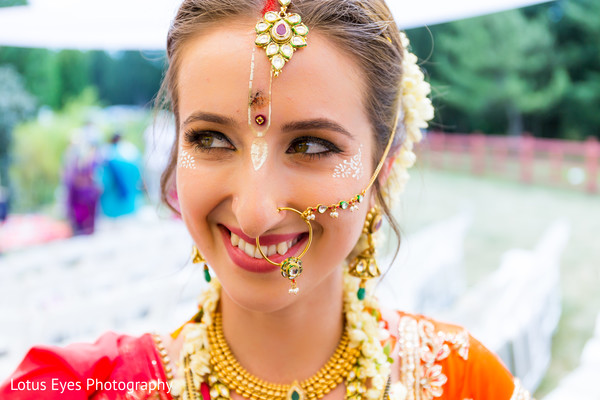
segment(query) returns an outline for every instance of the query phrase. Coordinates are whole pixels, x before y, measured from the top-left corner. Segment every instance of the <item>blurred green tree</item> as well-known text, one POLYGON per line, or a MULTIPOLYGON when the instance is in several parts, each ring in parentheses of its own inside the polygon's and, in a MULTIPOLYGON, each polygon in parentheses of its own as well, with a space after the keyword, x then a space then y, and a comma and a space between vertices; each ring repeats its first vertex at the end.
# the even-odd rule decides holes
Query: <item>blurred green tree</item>
POLYGON ((23 78, 26 89, 38 99, 38 103, 42 105, 47 105, 53 108, 59 108, 61 99, 61 90, 60 71, 57 61, 56 52, 46 49, 36 49, 9 47, 0 47, 0 64, 11 64, 23 78))
POLYGON ((569 81, 566 69, 560 65, 555 49, 553 36, 549 30, 547 20, 538 16, 527 18, 521 10, 513 10, 489 16, 458 21, 438 27, 436 31, 436 50, 432 58, 436 70, 432 78, 433 85, 444 92, 443 101, 452 108, 470 117, 459 121, 452 121, 466 131, 478 130, 489 131, 502 126, 507 133, 514 135, 522 134, 523 128, 523 115, 542 111, 550 108, 559 102, 567 89, 569 81))
POLYGON ((590 135, 595 135, 600 138, 600 81, 600 2, 596 0, 569 0, 571 1, 557 3, 553 9, 554 27, 557 33, 557 40, 563 65, 567 68, 572 83, 561 102, 556 108, 556 113, 561 116, 560 125, 565 136, 575 139, 582 139, 590 135))
POLYGON ((8 7, 22 5, 28 5, 27 0, 1 0, 0 3, 0 8, 4 7, 8 7))
POLYGON ((58 110, 67 104, 69 100, 80 95, 84 89, 91 86, 95 87, 101 101, 106 104, 130 104, 143 106, 149 104, 158 90, 162 76, 164 52, 150 52, 128 51, 109 54, 103 51, 55 50, 6 47, 0 47, 0 64, 11 64, 23 77, 27 90, 38 98, 38 102, 58 110))
POLYGON ((10 153, 11 149, 13 130, 17 124, 32 114, 35 108, 35 99, 25 89, 20 75, 10 66, 0 66, 0 99, 0 186, 10 187, 9 176, 10 153))
POLYGON ((88 53, 75 50, 62 50, 56 54, 57 67, 59 72, 61 88, 60 93, 60 102, 61 106, 66 104, 69 100, 78 96, 82 93, 85 88, 91 85, 90 68, 90 58, 88 53))
POLYGON ((125 51, 112 55, 111 60, 111 65, 103 71, 96 70, 99 74, 104 76, 105 82, 105 97, 101 95, 101 99, 113 104, 132 104, 145 106, 150 102, 158 90, 162 76, 162 70, 163 64, 160 60, 163 53, 159 52, 161 56, 157 56, 153 53, 148 53, 157 60, 155 61, 149 59, 145 54, 138 51, 125 51))

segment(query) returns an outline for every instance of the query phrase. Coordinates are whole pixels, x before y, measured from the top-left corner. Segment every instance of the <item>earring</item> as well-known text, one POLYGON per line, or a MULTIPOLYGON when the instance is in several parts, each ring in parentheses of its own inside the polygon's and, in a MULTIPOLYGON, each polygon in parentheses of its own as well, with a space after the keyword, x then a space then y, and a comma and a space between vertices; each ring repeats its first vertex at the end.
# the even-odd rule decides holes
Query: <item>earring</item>
POLYGON ((206 282, 211 282, 211 277, 209 269, 205 259, 204 258, 200 253, 195 244, 194 246, 193 244, 191 257, 194 264, 198 264, 203 263, 204 265, 204 277, 206 282))
POLYGON ((380 276, 380 271, 375 258, 375 248, 373 234, 380 229, 383 220, 382 216, 377 207, 373 207, 367 214, 362 233, 366 235, 368 247, 356 256, 349 265, 349 271, 350 275, 361 279, 357 294, 358 300, 363 300, 366 295, 365 285, 367 280, 373 278, 380 276))

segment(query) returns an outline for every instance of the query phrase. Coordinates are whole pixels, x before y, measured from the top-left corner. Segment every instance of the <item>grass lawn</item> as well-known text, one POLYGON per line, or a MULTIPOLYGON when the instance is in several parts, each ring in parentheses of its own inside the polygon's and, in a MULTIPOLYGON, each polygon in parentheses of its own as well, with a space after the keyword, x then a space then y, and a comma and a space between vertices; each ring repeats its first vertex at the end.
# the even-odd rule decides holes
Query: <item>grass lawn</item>
POLYGON ((591 195, 575 191, 525 185, 500 179, 476 177, 464 174, 424 169, 414 169, 402 201, 396 205, 401 216, 401 226, 407 234, 425 225, 456 214, 465 209, 471 211, 474 218, 466 238, 465 257, 468 285, 472 286, 499 266, 502 254, 508 249, 517 248, 531 249, 553 221, 559 218, 567 218, 571 225, 571 235, 561 261, 562 316, 553 342, 552 361, 546 376, 535 395, 539 400, 557 385, 562 377, 577 366, 584 344, 592 335, 596 318, 600 310, 600 244, 597 236, 600 231, 600 194, 591 195))

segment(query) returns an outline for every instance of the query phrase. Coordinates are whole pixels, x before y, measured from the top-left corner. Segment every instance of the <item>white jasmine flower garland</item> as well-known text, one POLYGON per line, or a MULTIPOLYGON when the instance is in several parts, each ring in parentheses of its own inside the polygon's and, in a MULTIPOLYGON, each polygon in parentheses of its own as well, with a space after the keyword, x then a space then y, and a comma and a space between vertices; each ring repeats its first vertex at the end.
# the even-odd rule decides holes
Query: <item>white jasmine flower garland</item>
POLYGON ((421 130, 428 127, 428 121, 432 120, 434 116, 434 109, 429 96, 431 92, 431 88, 429 83, 425 81, 424 74, 419 66, 417 57, 409 51, 410 43, 405 33, 401 32, 401 39, 404 50, 403 62, 402 66, 403 70, 403 76, 401 84, 401 104, 403 116, 402 124, 406 134, 404 142, 396 157, 394 168, 397 180, 397 184, 395 188, 388 190, 396 193, 388 193, 391 195, 400 193, 403 189, 409 178, 407 169, 412 167, 416 161, 416 156, 413 150, 415 144, 420 142, 423 138, 421 130))

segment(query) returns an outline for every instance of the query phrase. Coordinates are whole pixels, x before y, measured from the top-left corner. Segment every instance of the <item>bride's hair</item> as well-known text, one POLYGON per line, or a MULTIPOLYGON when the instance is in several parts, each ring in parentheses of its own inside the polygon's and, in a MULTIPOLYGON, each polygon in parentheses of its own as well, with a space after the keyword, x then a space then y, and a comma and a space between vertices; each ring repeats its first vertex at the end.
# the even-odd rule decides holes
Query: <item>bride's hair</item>
MULTIPOLYGON (((293 0, 288 10, 300 14, 304 22, 312 32, 318 32, 327 37, 343 51, 354 59, 362 72, 366 86, 364 92, 364 105, 376 138, 376 151, 372 155, 374 167, 379 161, 390 136, 399 107, 403 50, 399 31, 387 6, 383 0, 293 0)), ((209 30, 216 25, 222 26, 229 20, 244 18, 254 18, 258 20, 265 5, 265 0, 184 0, 170 28, 167 39, 168 68, 157 98, 158 107, 170 109, 175 115, 176 134, 170 156, 169 162, 161 178, 162 200, 172 208, 169 198, 174 186, 174 176, 177 160, 179 124, 177 78, 182 49, 189 39, 209 30)), ((379 203, 399 239, 399 229, 382 194, 381 185, 377 181, 374 186, 379 203)), ((404 130, 400 122, 389 156, 393 156, 404 142, 404 130)))

